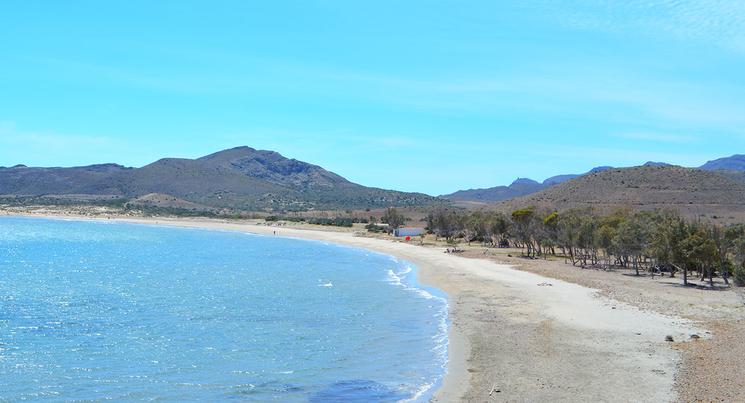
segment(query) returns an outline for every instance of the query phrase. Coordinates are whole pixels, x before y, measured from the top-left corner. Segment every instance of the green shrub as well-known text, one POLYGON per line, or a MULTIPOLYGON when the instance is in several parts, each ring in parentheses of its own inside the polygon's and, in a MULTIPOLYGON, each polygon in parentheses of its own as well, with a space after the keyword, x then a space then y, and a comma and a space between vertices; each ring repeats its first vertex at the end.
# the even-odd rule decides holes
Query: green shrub
POLYGON ((733 272, 733 280, 736 286, 743 287, 745 287, 745 265, 740 265, 736 267, 735 268, 733 272))
POLYGON ((369 232, 378 233, 386 232, 388 228, 389 227, 380 226, 373 223, 371 223, 365 226, 365 227, 369 232))

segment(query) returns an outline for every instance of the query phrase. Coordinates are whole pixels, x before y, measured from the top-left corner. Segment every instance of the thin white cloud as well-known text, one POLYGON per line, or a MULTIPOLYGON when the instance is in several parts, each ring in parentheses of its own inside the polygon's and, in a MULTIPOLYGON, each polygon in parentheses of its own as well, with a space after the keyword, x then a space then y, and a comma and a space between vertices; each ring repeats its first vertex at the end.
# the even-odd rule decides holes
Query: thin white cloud
POLYGON ((713 44, 720 47, 739 52, 745 50, 745 2, 729 0, 709 0, 705 1, 695 0, 629 0, 623 1, 592 0, 570 5, 565 2, 541 1, 542 6, 548 9, 548 14, 565 25, 580 29, 612 32, 625 35, 640 34, 656 37, 661 35, 687 41, 694 41, 713 44))
POLYGON ((82 61, 62 59, 36 58, 35 62, 49 66, 62 74, 68 74, 79 75, 82 80, 88 81, 97 79, 117 84, 124 84, 132 87, 174 92, 213 92, 217 86, 214 80, 207 80, 203 77, 190 76, 171 72, 167 75, 161 75, 130 68, 126 68, 82 61))
POLYGON ((626 132, 613 135, 616 137, 631 140, 637 140, 654 142, 675 143, 688 143, 696 141, 698 139, 692 136, 666 133, 646 132, 626 132))
POLYGON ((113 145, 113 139, 102 136, 90 136, 50 133, 30 131, 19 131, 12 122, 2 122, 0 125, 0 142, 8 144, 20 145, 41 146, 51 149, 69 148, 76 147, 104 147, 113 145))
MULTIPOLYGON (((590 162, 597 161, 597 165, 607 165, 620 167, 641 165, 648 161, 658 161, 690 167, 699 165, 701 161, 710 156, 706 154, 695 154, 683 152, 673 152, 649 151, 638 148, 602 147, 588 146, 571 146, 555 145, 550 147, 544 146, 536 146, 529 150, 530 154, 554 159, 558 154, 563 159, 573 158, 590 162)), ((588 165, 588 169, 593 167, 588 165)))
POLYGON ((304 90, 318 91, 320 95, 348 96, 407 108, 444 114, 482 114, 497 116, 505 111, 518 110, 540 113, 545 112, 592 119, 598 105, 606 106, 596 118, 607 119, 616 113, 626 119, 646 119, 652 122, 674 125, 718 126, 726 130, 740 130, 745 124, 744 104, 737 85, 705 82, 693 82, 650 71, 641 74, 610 63, 595 62, 581 65, 568 61, 554 63, 549 67, 507 75, 494 75, 484 72, 468 74, 454 72, 442 77, 417 77, 382 75, 371 72, 355 71, 319 66, 304 65, 300 66, 287 65, 282 70, 295 81, 314 83, 304 90), (634 112, 645 116, 633 116, 634 112), (629 107, 631 111, 619 109, 629 107))
MULTIPOLYGON (((242 66, 251 66, 250 70, 216 77, 212 74, 203 75, 197 71, 187 74, 163 76, 150 72, 69 60, 39 59, 40 63, 50 64, 60 69, 79 74, 81 80, 92 77, 142 88, 172 92, 192 92, 209 94, 232 93, 250 97, 254 90, 269 89, 291 98, 296 93, 302 96, 316 93, 319 97, 350 98, 356 101, 365 100, 401 108, 448 115, 480 114, 496 116, 511 110, 551 113, 577 117, 606 119, 621 114, 614 105, 627 107, 648 116, 648 120, 678 124, 716 125, 725 130, 740 130, 745 124, 744 106, 738 88, 721 84, 683 82, 648 72, 646 76, 632 73, 621 67, 597 62, 580 66, 573 62, 553 63, 551 67, 504 76, 481 72, 470 74, 454 72, 438 77, 395 76, 305 63, 255 60, 244 60, 242 66), (598 104, 610 106, 595 117, 592 107, 598 104), (281 73, 262 80, 265 69, 281 73)), ((641 119, 624 111, 622 119, 641 119)))

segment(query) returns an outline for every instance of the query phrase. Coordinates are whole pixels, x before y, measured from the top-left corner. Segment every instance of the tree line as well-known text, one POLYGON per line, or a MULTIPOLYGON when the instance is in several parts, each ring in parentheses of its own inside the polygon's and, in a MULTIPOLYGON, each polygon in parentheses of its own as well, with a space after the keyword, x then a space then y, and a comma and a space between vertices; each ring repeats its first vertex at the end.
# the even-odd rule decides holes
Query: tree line
POLYGON ((682 273, 684 285, 694 273, 703 281, 707 280, 712 287, 714 277, 721 277, 726 285, 732 280, 736 285, 745 286, 745 224, 722 226, 707 221, 687 219, 674 210, 638 211, 619 209, 608 215, 594 214, 592 210, 578 209, 559 212, 551 209, 528 207, 506 213, 490 211, 468 211, 442 207, 431 210, 425 217, 428 231, 449 241, 480 242, 488 246, 499 247, 513 246, 521 249, 526 257, 563 256, 575 266, 609 269, 617 267, 633 269, 636 275, 643 271, 673 276, 677 273, 682 273))

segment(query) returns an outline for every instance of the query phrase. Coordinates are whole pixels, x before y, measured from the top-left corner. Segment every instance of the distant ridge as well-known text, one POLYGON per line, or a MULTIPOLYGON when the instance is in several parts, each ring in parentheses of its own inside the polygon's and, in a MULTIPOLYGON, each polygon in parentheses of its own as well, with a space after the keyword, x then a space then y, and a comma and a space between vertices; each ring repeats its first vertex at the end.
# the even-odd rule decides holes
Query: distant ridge
POLYGON ((659 167, 672 166, 672 164, 670 164, 663 162, 659 162, 649 161, 644 164, 643 165, 643 166, 652 167, 659 167))
POLYGON ((353 183, 338 175, 315 165, 287 158, 273 151, 259 150, 244 146, 217 152, 197 159, 165 158, 139 168, 130 168, 115 164, 104 164, 67 168, 33 168, 20 165, 10 168, 0 168, 0 197, 56 197, 65 196, 70 199, 123 198, 134 204, 144 203, 150 206, 161 206, 194 209, 217 209, 268 210, 346 209, 425 205, 438 202, 436 198, 419 193, 411 193, 367 187, 353 183))
POLYGON ((585 175, 530 195, 500 202, 495 205, 499 208, 509 209, 530 206, 548 206, 561 210, 565 209, 591 207, 599 210, 623 206, 642 209, 661 208, 674 208, 693 216, 708 214, 727 216, 732 214, 745 215, 745 183, 736 180, 720 174, 719 172, 673 166, 646 166, 612 169, 585 175))
MULTIPOLYGON (((439 196, 445 199, 455 201, 461 201, 490 203, 522 196, 538 192, 547 188, 570 180, 585 174, 566 174, 551 177, 545 180, 541 183, 528 178, 519 178, 511 184, 507 186, 500 186, 483 189, 477 189, 461 190, 450 194, 439 196)), ((588 173, 600 172, 612 168, 607 166, 602 166, 591 169, 588 173)))
MULTIPOLYGON (((439 197, 458 202, 480 202, 485 203, 496 202, 535 193, 585 175, 597 173, 616 168, 609 166, 598 166, 583 174, 564 174, 551 177, 541 183, 528 179, 535 185, 528 187, 514 187, 515 183, 508 186, 498 186, 490 188, 461 190, 439 197)), ((721 175, 745 184, 745 154, 737 154, 729 157, 721 158, 710 161, 697 168, 707 171, 715 171, 721 175)), ((641 166, 646 167, 670 167, 676 166, 665 162, 648 161, 641 166)))
POLYGON ((745 171, 745 155, 741 154, 737 154, 729 157, 721 158, 709 161, 701 166, 700 169, 705 170, 726 170, 745 171))
POLYGON ((443 198, 455 201, 469 201, 482 202, 486 203, 518 197, 542 190, 545 186, 538 182, 529 179, 519 178, 508 186, 501 186, 485 189, 475 189, 463 190, 447 195, 440 196, 443 198))

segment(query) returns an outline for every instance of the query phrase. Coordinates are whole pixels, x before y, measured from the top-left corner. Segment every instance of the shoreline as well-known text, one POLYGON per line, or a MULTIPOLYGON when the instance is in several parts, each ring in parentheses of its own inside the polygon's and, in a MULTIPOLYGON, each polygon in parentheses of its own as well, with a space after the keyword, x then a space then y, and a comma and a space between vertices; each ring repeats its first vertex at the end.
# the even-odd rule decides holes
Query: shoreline
POLYGON ((416 266, 416 281, 421 285, 435 288, 448 296, 448 351, 447 372, 433 395, 432 401, 491 400, 524 400, 625 401, 632 400, 675 401, 674 384, 682 354, 663 340, 669 334, 677 340, 684 340, 692 333, 705 333, 687 320, 646 311, 597 295, 597 290, 519 270, 487 260, 460 257, 442 253, 441 249, 358 236, 350 232, 304 229, 211 219, 186 219, 121 217, 111 218, 45 214, 7 214, 15 216, 112 222, 238 231, 261 235, 280 236, 328 242, 370 250, 410 262, 416 266))
POLYGON ((362 246, 333 237, 329 239, 322 235, 329 234, 344 234, 352 236, 350 232, 339 232, 288 228, 253 224, 248 222, 229 222, 213 219, 183 219, 130 217, 126 218, 118 217, 108 219, 103 217, 91 217, 71 215, 37 214, 5 214, 0 211, 0 216, 63 220, 109 222, 115 222, 142 225, 149 225, 237 232, 241 232, 263 236, 279 236, 288 238, 332 243, 343 246, 367 250, 393 257, 401 261, 411 263, 414 267, 417 285, 434 289, 445 296, 447 300, 448 311, 447 320, 448 324, 447 333, 447 371, 435 386, 437 389, 432 393, 433 401, 457 401, 467 388, 467 373, 465 363, 465 359, 468 348, 467 340, 452 324, 450 309, 450 296, 447 292, 433 284, 422 280, 422 270, 425 263, 396 253, 392 253, 385 248, 377 248, 362 246))

